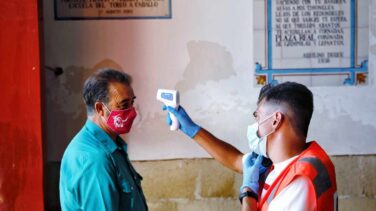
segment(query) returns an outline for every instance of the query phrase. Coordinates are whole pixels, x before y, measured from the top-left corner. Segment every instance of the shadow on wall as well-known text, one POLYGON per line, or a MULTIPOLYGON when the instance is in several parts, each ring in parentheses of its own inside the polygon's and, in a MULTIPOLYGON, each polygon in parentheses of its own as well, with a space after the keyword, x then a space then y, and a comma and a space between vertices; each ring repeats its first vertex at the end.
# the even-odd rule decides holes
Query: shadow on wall
POLYGON ((180 91, 186 91, 195 86, 203 83, 207 81, 217 81, 225 79, 231 76, 236 75, 233 65, 233 61, 232 56, 229 51, 226 50, 226 48, 216 43, 204 41, 190 41, 187 47, 190 60, 188 65, 183 74, 183 80, 177 83, 176 89, 180 91))
POLYGON ((86 109, 83 101, 82 92, 84 81, 93 73, 102 68, 110 68, 122 70, 121 66, 112 60, 106 59, 96 64, 93 68, 89 68, 74 66, 69 66, 63 69, 63 73, 57 75, 52 71, 45 71, 45 88, 46 98, 45 105, 46 111, 45 120, 46 124, 44 129, 46 134, 45 145, 46 152, 45 181, 46 210, 60 210, 58 188, 60 163, 64 150, 74 136, 81 128, 86 120, 86 109))

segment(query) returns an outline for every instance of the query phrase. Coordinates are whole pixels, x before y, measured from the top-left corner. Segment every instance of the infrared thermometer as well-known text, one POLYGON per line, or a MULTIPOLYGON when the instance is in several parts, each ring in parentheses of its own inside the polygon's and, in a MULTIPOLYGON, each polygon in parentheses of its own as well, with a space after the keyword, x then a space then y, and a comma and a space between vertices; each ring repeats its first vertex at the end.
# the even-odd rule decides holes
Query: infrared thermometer
MULTIPOLYGON (((157 95, 156 98, 157 100, 162 102, 167 106, 173 107, 173 108, 177 109, 179 106, 179 92, 175 90, 162 89, 158 89, 157 95)), ((172 121, 172 123, 170 127, 170 130, 178 130, 180 125, 175 115, 170 112, 169 113, 170 117, 172 121)))

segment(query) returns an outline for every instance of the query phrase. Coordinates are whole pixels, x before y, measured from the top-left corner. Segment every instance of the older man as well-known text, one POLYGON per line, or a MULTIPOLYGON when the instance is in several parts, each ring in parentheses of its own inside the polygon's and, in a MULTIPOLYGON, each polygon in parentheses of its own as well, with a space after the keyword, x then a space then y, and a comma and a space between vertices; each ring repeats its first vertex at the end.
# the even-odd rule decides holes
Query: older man
POLYGON ((73 139, 65 151, 61 164, 60 179, 60 200, 62 210, 112 210, 143 211, 148 210, 144 195, 141 186, 142 177, 135 170, 129 160, 127 152, 127 145, 119 135, 128 133, 137 114, 133 105, 135 97, 131 84, 131 77, 123 72, 109 69, 105 69, 99 71, 88 78, 84 84, 83 95, 87 110, 87 120, 84 126, 73 139))

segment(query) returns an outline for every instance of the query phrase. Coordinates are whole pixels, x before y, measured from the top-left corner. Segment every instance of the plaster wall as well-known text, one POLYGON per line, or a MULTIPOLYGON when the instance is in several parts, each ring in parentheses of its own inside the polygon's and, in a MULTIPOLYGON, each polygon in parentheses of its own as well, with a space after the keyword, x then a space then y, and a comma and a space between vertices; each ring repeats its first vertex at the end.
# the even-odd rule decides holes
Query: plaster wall
MULTIPOLYGON (((44 0, 44 8, 45 65, 51 67, 62 67, 64 71, 62 75, 56 76, 50 71, 45 71, 47 120, 47 159, 51 161, 59 161, 66 146, 85 121, 86 113, 82 100, 82 85, 87 76, 100 67, 111 67, 122 70, 132 75, 134 79, 133 86, 137 97, 136 104, 138 115, 131 133, 125 137, 129 144, 130 157, 134 160, 144 160, 182 158, 204 158, 210 156, 180 132, 170 132, 165 122, 165 114, 161 110, 162 104, 154 99, 158 88, 178 89, 181 94, 181 103, 196 122, 220 138, 236 146, 242 151, 247 152, 246 127, 254 122, 251 114, 256 107, 256 100, 260 89, 253 85, 254 70, 253 51, 259 50, 253 48, 252 19, 253 4, 249 1, 241 0, 236 3, 224 0, 209 1, 187 0, 172 1, 172 19, 58 21, 54 20, 53 1, 44 0)), ((311 87, 315 100, 315 111, 313 116, 308 140, 317 140, 331 155, 362 154, 372 154, 376 152, 376 143, 373 139, 376 135, 376 97, 373 77, 375 70, 375 23, 375 2, 371 0, 369 10, 370 22, 369 37, 369 84, 365 86, 311 87)))

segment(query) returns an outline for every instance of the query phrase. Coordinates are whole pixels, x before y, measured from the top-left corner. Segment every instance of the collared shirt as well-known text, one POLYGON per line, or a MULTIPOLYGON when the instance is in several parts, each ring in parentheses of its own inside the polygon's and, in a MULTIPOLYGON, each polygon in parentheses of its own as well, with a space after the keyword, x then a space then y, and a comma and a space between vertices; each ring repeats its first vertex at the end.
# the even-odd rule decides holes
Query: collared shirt
POLYGON ((98 210, 115 211, 119 210, 136 211, 143 211, 148 210, 144 195, 141 186, 142 178, 134 169, 129 160, 127 152, 127 146, 121 138, 117 137, 116 143, 112 140, 110 136, 106 133, 98 126, 90 120, 87 120, 84 126, 81 130, 73 139, 65 151, 61 163, 59 191, 60 189, 60 201, 62 210, 98 210))

